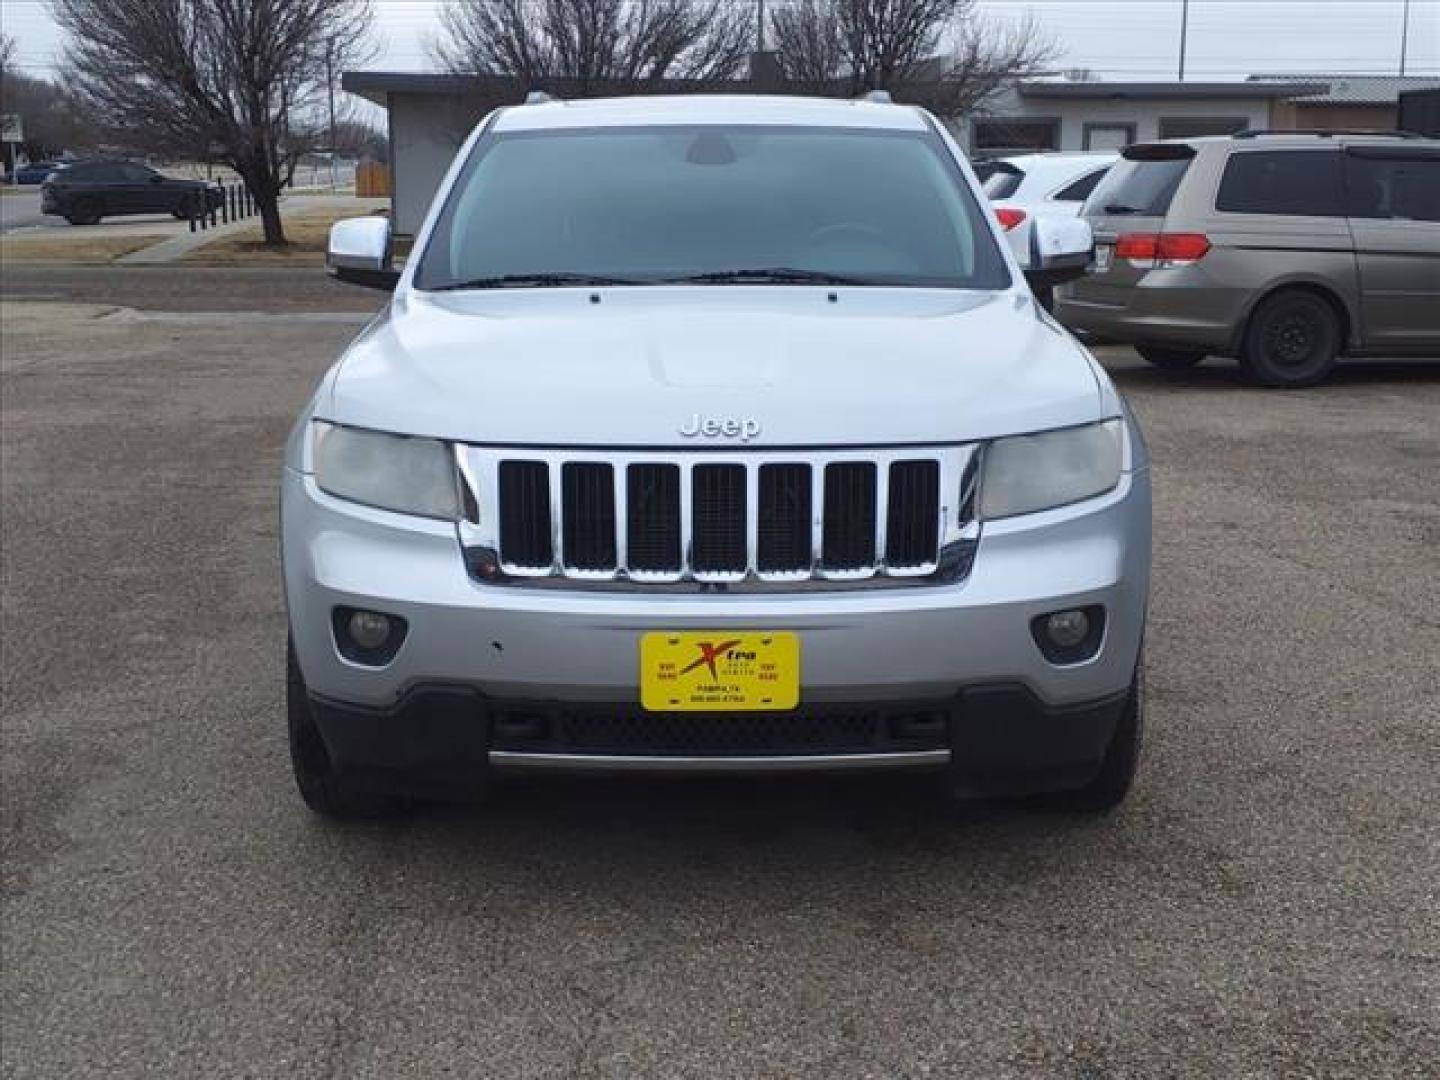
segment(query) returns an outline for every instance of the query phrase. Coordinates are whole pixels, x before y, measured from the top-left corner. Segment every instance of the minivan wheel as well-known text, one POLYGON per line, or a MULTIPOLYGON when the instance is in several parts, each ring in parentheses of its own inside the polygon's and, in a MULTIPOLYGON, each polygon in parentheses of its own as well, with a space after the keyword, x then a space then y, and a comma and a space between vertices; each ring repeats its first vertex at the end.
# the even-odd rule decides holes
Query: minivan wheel
POLYGON ((1046 809, 1087 813, 1103 813, 1120 805, 1128 795, 1137 772, 1142 749, 1144 720, 1144 678, 1142 661, 1137 667, 1124 708, 1104 757, 1099 771, 1091 781, 1081 788, 1050 793, 1036 797, 1036 803, 1046 809))
POLYGON ((102 217, 100 205, 96 199, 86 197, 74 200, 66 219, 71 225, 84 226, 99 224, 102 217))
POLYGON ((1190 368, 1200 363, 1206 356, 1206 352, 1200 351, 1142 345, 1136 347, 1137 353, 1150 364, 1165 370, 1180 370, 1190 368))
POLYGON ((1243 340, 1240 358, 1242 368, 1255 380, 1267 386, 1296 388, 1314 385, 1324 380, 1335 367, 1341 341, 1340 320, 1331 304, 1314 293, 1293 290, 1280 292, 1264 300, 1252 315, 1243 340))
POLYGON ((294 775, 302 798, 310 809, 320 816, 337 820, 369 819, 393 815, 406 807, 406 800, 358 790, 344 782, 336 772, 312 715, 307 688, 297 662, 292 643, 287 640, 287 665, 286 698, 290 753, 294 775))

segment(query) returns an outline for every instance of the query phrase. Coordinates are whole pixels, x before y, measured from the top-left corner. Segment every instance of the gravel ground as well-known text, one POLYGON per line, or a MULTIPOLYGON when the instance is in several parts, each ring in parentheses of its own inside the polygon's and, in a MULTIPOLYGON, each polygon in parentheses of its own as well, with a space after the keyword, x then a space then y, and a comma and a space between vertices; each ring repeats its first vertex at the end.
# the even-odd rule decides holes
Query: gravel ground
POLYGON ((405 822, 338 829, 308 817, 290 786, 281 708, 284 621, 276 562, 276 479, 283 435, 309 387, 361 322, 356 316, 162 316, 112 311, 151 288, 147 305, 325 311, 375 300, 307 276, 189 271, 6 278, 9 297, 50 289, 100 306, 10 301, 3 306, 3 516, 3 1072, 10 1077, 1073 1077, 1433 1077, 1440 1057, 1440 616, 1440 365, 1356 367, 1327 387, 1295 394, 1251 390, 1220 363, 1175 377, 1111 349, 1106 359, 1146 426, 1155 462, 1157 557, 1149 644, 1150 738, 1139 788, 1122 812, 1100 820, 1038 814, 1004 804, 951 810, 928 782, 899 779, 644 782, 552 780, 512 784, 485 806, 429 810, 405 822))

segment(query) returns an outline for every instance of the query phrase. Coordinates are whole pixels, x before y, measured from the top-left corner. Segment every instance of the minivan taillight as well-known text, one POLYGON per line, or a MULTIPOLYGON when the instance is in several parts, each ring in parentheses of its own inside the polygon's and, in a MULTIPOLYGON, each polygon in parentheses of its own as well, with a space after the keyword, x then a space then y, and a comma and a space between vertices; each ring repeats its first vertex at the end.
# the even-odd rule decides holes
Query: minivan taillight
POLYGON ((1114 257, 1118 259, 1126 259, 1136 266, 1144 268, 1190 265, 1200 260, 1210 249, 1210 243, 1206 235, 1197 233, 1129 233, 1118 236, 1115 244, 1114 257))
POLYGON ((1010 231, 1023 222, 1026 217, 1025 211, 1015 208, 1002 207, 994 209, 995 214, 1004 231, 1010 231))

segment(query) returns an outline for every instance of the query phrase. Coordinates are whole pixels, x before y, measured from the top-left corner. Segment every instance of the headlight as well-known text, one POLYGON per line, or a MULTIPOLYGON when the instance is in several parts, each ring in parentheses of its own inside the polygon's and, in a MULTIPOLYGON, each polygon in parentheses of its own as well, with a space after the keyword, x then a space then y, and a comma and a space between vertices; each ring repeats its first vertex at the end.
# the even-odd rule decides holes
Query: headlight
POLYGON ((314 474, 319 488, 339 498, 402 513, 452 520, 457 517, 457 482, 453 455, 445 443, 429 438, 399 436, 339 426, 317 421, 312 424, 314 474))
POLYGON ((980 518, 995 519, 1062 506, 1109 491, 1118 484, 1122 465, 1122 421, 1118 419, 1076 428, 996 440, 986 449, 981 481, 980 518))

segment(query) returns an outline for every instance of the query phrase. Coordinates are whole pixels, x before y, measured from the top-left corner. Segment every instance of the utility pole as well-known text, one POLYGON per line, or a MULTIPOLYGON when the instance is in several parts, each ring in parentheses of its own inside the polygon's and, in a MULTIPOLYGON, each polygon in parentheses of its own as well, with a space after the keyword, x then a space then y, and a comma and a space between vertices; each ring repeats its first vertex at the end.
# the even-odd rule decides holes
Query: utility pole
POLYGON ((765 51, 765 0, 757 0, 757 21, 756 44, 756 51, 762 53, 765 51))
POLYGON ((333 68, 335 43, 332 38, 325 43, 325 62, 328 103, 330 172, 330 185, 332 192, 336 187, 336 143, 337 139, 336 126, 335 93, 333 68))
POLYGON ((1400 49, 1399 75, 1404 78, 1406 74, 1406 68, 1408 37, 1408 26, 1410 7, 1410 0, 1404 0, 1402 12, 1402 29, 1400 49))
POLYGON ((1183 82, 1185 77, 1185 71, 1189 0, 1182 0, 1182 16, 1180 33, 1178 75, 1178 81, 1183 82))

